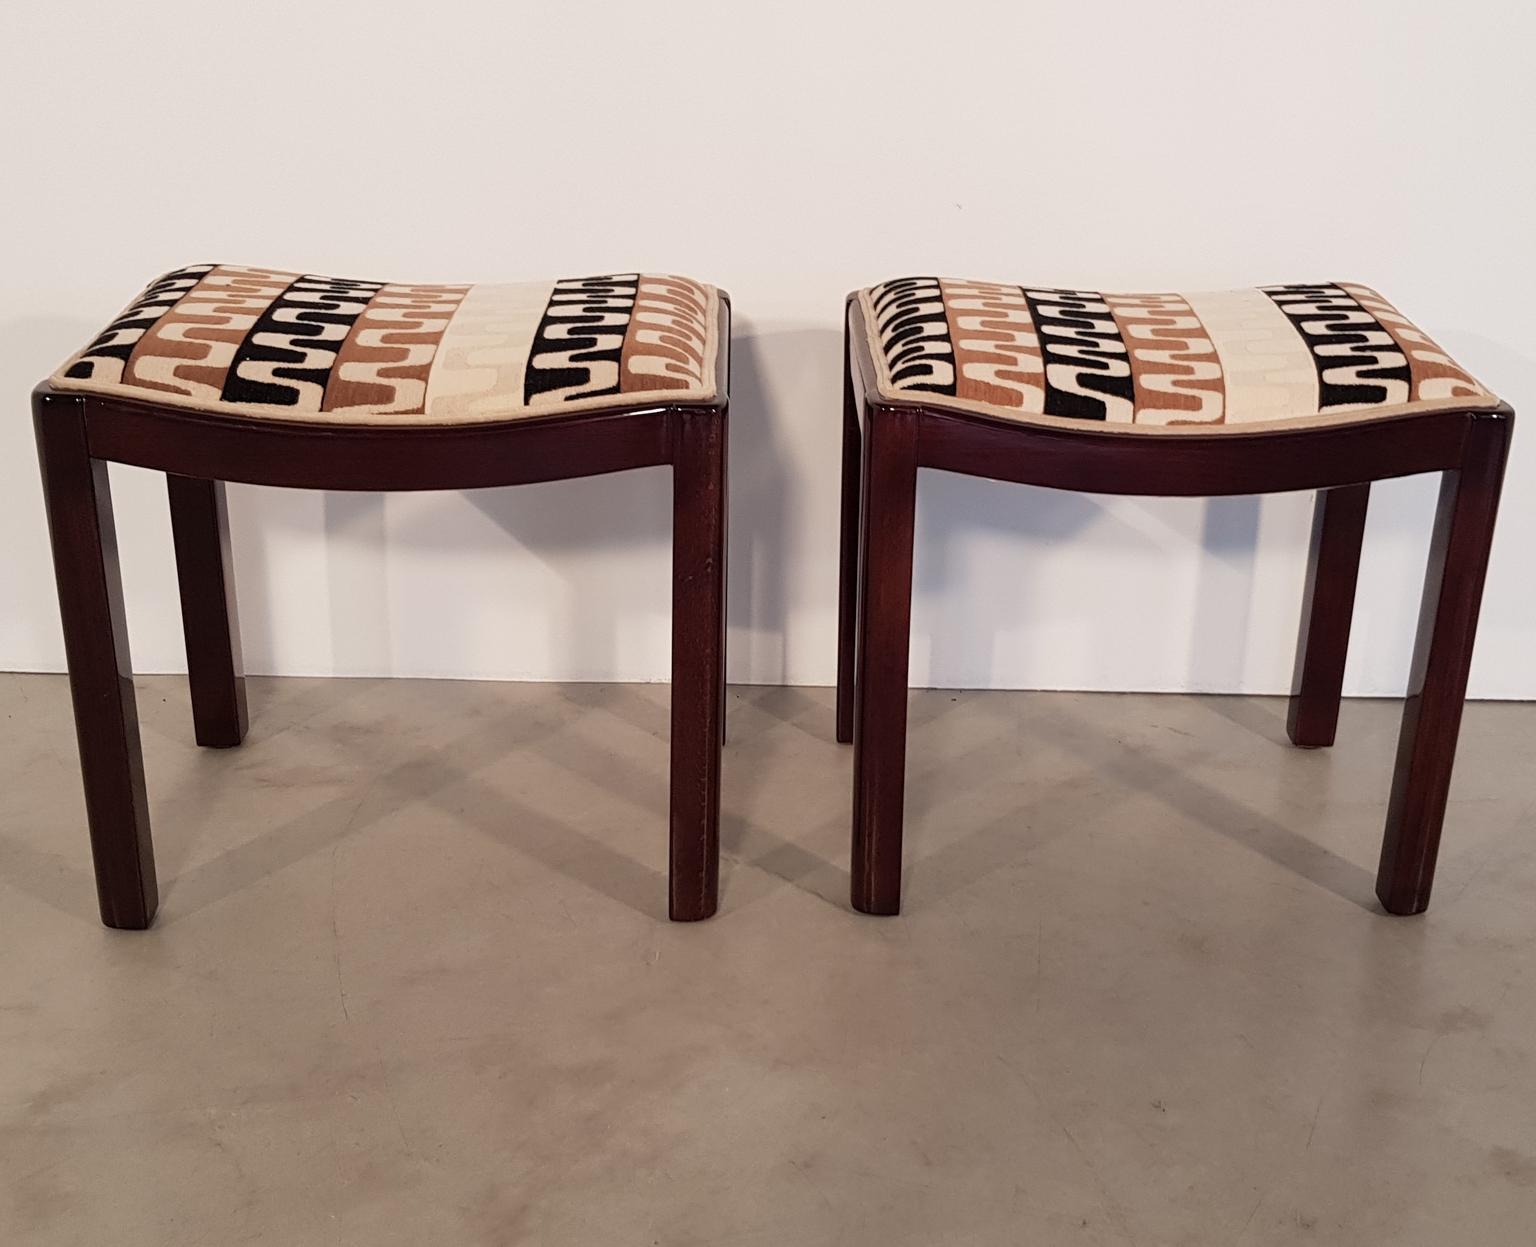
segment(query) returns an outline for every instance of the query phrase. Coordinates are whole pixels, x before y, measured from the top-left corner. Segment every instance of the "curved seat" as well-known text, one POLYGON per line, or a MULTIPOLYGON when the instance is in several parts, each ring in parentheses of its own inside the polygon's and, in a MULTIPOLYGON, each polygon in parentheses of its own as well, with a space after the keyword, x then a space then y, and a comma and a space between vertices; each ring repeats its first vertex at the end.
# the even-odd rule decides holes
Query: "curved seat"
POLYGON ((707 401, 716 398, 720 292, 686 277, 634 273, 511 284, 433 285, 354 280, 232 265, 198 264, 174 270, 151 282, 93 341, 49 378, 53 388, 197 410, 206 414, 350 424, 468 424, 632 406, 648 400, 707 401))
POLYGON ((931 277, 906 277, 859 291, 880 398, 924 403, 1012 421, 1141 433, 1237 431, 1329 425, 1421 412, 1497 407, 1500 401, 1374 289, 1349 282, 1270 286, 1208 293, 1111 294, 931 277))

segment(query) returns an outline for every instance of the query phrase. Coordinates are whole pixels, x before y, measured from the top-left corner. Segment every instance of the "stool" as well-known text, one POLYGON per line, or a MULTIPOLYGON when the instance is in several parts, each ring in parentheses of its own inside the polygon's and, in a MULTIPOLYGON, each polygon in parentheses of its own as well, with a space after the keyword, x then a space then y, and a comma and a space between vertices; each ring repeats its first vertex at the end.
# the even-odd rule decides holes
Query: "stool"
POLYGON ((1431 471, 1443 474, 1376 888, 1391 914, 1421 913, 1430 893, 1513 414, 1377 292, 1355 284, 1284 285, 1219 293, 1120 295, 913 276, 851 294, 846 311, 837 738, 855 742, 852 901, 864 913, 899 912, 915 482, 919 466, 1053 488, 1114 494, 1204 496, 1318 489, 1288 731, 1297 746, 1327 746, 1334 738, 1370 481, 1431 471))
POLYGON ((414 285, 341 279, 258 268, 202 264, 179 269, 152 282, 94 341, 33 392, 34 417, 51 534, 101 915, 108 927, 147 928, 158 898, 106 463, 119 462, 166 472, 197 743, 218 748, 240 744, 247 726, 223 481, 313 489, 382 491, 486 488, 672 465, 674 499, 669 914, 676 921, 708 918, 717 905, 720 749, 722 744, 729 304, 723 292, 682 277, 627 274, 522 284, 414 285))

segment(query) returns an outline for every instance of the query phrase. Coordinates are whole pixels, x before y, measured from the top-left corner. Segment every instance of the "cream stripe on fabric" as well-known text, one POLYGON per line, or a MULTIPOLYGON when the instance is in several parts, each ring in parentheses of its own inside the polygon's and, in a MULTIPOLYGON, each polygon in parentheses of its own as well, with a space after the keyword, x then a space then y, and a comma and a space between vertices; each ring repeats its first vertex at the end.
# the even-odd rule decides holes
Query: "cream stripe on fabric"
POLYGON ((554 288, 553 282, 536 283, 476 284, 458 306, 441 341, 427 384, 427 419, 434 421, 470 421, 530 414, 522 405, 527 362, 539 324, 554 288))
POLYGON ((1319 399, 1317 371, 1311 353, 1285 314, 1259 289, 1187 294, 1185 298, 1206 329, 1223 365, 1227 425, 1282 420, 1300 413, 1315 413, 1319 399))

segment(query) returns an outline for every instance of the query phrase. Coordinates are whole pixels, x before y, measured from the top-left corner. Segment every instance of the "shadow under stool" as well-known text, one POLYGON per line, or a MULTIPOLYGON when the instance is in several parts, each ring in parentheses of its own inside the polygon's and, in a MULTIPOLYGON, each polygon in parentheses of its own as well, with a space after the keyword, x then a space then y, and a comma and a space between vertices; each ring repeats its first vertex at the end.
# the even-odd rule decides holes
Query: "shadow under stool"
POLYGON ((851 902, 867 914, 900 911, 907 694, 916 474, 920 467, 1067 490, 1149 496, 1210 496, 1318 489, 1288 728, 1295 745, 1317 748, 1334 742, 1370 481, 1434 471, 1443 473, 1376 886, 1380 902, 1391 914, 1421 913, 1428 904, 1514 413, 1377 293, 1352 283, 1274 286, 1217 293, 1122 295, 913 276, 851 294, 846 310, 837 737, 855 744, 851 902))
POLYGON ((102 920, 110 927, 146 928, 155 916, 158 895, 107 469, 109 461, 162 470, 167 476, 197 743, 218 748, 241 743, 247 720, 224 496, 225 481, 294 488, 376 491, 487 488, 671 465, 674 497, 669 912, 676 921, 707 918, 717 907, 720 755, 723 735, 729 300, 720 290, 681 277, 628 274, 521 284, 413 285, 350 280, 228 265, 194 265, 154 280, 93 342, 34 391, 33 402, 102 920))

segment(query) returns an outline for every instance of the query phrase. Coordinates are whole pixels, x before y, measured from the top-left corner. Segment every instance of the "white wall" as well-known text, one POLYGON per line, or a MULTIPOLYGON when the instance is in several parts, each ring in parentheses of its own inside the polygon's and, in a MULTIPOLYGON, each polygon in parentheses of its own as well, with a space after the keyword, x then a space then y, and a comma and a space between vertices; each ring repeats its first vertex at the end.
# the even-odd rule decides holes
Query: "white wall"
MULTIPOLYGON (((1112 290, 1351 278, 1377 285, 1514 405, 1536 408, 1534 10, 1522 0, 1120 4, 748 3, 63 3, 53 0, 0 15, 0 146, 7 276, 0 294, 0 384, 13 414, 0 424, 0 668, 61 669, 62 657, 25 394, 157 271, 206 259, 411 280, 493 280, 642 268, 684 271, 730 289, 738 309, 732 444, 731 678, 821 684, 833 679, 841 295, 882 277, 922 271, 1112 290)), ((231 489, 247 662, 251 671, 660 680, 668 674, 668 488, 664 471, 464 495, 346 495, 231 489)), ((920 488, 913 680, 938 685, 1278 691, 1288 684, 1310 503, 1304 496, 1198 501, 1105 500, 926 474, 920 488)), ((1406 671, 1435 484, 1419 478, 1376 488, 1348 682, 1353 693, 1397 692, 1406 671)), ((1481 697, 1535 697, 1536 430, 1517 436, 1472 688, 1481 697)), ((183 665, 163 485, 150 473, 113 469, 135 662, 143 672, 183 665)))

